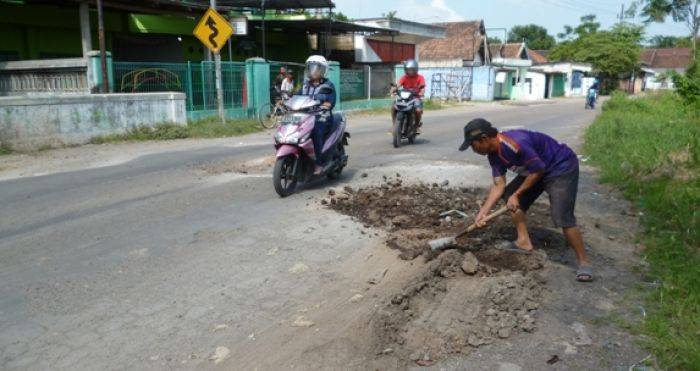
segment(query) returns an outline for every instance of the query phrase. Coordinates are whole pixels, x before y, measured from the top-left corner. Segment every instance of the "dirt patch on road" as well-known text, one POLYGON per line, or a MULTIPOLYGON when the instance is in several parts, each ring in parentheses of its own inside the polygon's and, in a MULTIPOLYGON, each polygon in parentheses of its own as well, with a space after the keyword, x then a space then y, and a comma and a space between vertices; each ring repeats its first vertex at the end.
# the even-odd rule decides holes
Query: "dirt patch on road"
MULTIPOLYGON (((446 183, 404 185, 398 174, 380 185, 355 189, 347 187, 341 191, 331 190, 322 203, 340 212, 357 218, 366 228, 376 227, 388 230, 387 245, 401 252, 399 257, 410 260, 422 255, 426 260, 425 270, 397 292, 386 298, 371 317, 366 330, 371 335, 372 351, 377 357, 395 357, 399 363, 426 365, 454 354, 466 354, 476 347, 536 330, 536 319, 545 282, 540 272, 547 253, 525 254, 494 249, 499 244, 516 236, 508 217, 497 218, 487 227, 459 240, 457 248, 432 253, 427 244, 429 240, 454 234, 469 223, 478 210, 483 189, 452 188, 446 183), (441 214, 450 210, 460 210, 466 217, 453 213, 448 216, 441 214)), ((543 207, 537 204, 528 215, 533 227, 533 238, 536 245, 549 249, 564 250, 564 240, 558 237, 557 232, 545 227, 550 223, 543 207)))

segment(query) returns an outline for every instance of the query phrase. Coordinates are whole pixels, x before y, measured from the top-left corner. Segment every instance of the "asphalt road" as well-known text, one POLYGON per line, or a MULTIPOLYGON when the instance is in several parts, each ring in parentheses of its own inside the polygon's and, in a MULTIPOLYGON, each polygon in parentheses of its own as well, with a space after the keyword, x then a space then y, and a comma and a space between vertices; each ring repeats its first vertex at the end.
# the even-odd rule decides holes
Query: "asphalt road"
MULTIPOLYGON (((252 163, 273 153, 268 133, 241 138, 245 146, 200 145, 195 149, 162 152, 140 157, 117 165, 0 181, 0 369, 98 369, 191 368, 204 366, 216 346, 248 341, 256 332, 289 317, 292 309, 325 282, 343 279, 332 273, 332 267, 342 263, 354 252, 374 240, 346 227, 349 220, 317 206, 330 184, 320 182, 285 200, 275 194, 267 167, 241 174, 216 172, 217 165, 252 163)), ((431 180, 433 166, 479 165, 477 184, 489 183, 484 159, 471 152, 458 152, 462 126, 471 118, 483 116, 501 128, 520 126, 546 132, 577 149, 583 127, 593 120, 596 112, 583 110, 583 100, 565 100, 550 104, 526 106, 481 105, 426 112, 424 134, 416 145, 392 149, 387 116, 351 117, 349 127, 352 134, 349 167, 336 186, 360 181, 360 173, 370 172, 369 179, 377 179, 385 172, 402 169, 403 176, 431 180)), ((455 172, 452 177, 468 176, 455 172)))

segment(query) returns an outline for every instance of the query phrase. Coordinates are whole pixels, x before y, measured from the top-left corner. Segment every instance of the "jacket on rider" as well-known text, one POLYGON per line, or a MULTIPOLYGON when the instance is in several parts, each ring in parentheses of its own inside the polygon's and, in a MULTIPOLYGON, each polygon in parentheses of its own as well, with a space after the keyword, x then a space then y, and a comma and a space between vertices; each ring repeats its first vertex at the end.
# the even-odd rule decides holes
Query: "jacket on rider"
POLYGON ((297 94, 298 95, 310 96, 314 99, 321 101, 322 103, 326 102, 330 102, 332 111, 336 103, 336 91, 333 83, 328 79, 324 77, 318 85, 312 84, 309 79, 305 79, 303 86, 297 94), (328 94, 320 92, 323 87, 329 88, 333 92, 328 94))
POLYGON ((333 127, 333 117, 332 110, 335 106, 336 102, 336 91, 333 83, 328 79, 323 77, 318 85, 312 84, 310 80, 306 79, 301 89, 297 94, 299 95, 310 96, 314 99, 320 101, 322 104, 326 102, 330 103, 330 108, 327 112, 317 116, 312 135, 312 140, 314 144, 315 152, 315 162, 317 166, 321 166, 325 163, 322 151, 325 135, 333 127), (330 93, 325 93, 321 90, 330 90, 330 93))

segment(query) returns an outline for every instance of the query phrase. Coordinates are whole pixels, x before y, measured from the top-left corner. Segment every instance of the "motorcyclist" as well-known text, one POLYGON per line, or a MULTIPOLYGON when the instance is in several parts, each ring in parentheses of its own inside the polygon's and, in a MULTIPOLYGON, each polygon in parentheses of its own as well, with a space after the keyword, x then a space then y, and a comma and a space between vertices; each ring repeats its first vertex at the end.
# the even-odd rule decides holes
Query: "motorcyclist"
MULTIPOLYGON (((404 66, 405 74, 399 79, 398 86, 411 91, 417 95, 417 101, 415 105, 415 120, 418 124, 418 128, 422 127, 423 104, 422 100, 425 90, 425 80, 423 76, 418 73, 418 62, 412 59, 405 61, 404 66)), ((392 121, 395 121, 397 112, 395 107, 392 106, 392 121)), ((393 94, 396 91, 392 91, 393 94)))
POLYGON ((596 78, 593 83, 588 89, 586 98, 588 102, 592 109, 593 108, 596 102, 597 98, 600 88, 598 79, 596 78))
POLYGON ((322 155, 322 151, 325 134, 332 128, 333 122, 332 110, 336 103, 336 91, 333 83, 325 77, 326 72, 328 68, 328 62, 323 56, 317 55, 312 55, 306 60, 305 77, 301 90, 297 92, 297 95, 311 96, 312 98, 321 102, 321 106, 322 112, 316 116, 316 120, 312 135, 312 140, 314 145, 315 159, 315 165, 314 174, 318 175, 322 173, 325 160, 322 155))

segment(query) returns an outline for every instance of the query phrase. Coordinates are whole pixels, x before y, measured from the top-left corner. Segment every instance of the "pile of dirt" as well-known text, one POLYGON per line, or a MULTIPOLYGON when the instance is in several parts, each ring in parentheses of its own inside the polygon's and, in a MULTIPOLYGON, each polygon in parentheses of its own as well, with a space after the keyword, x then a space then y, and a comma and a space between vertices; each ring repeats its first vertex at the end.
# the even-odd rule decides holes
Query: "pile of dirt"
POLYGON ((424 366, 453 354, 468 354, 473 348, 522 333, 528 333, 536 330, 536 315, 542 295, 544 280, 538 271, 542 266, 542 256, 497 252, 463 253, 457 250, 448 250, 429 263, 426 271, 407 285, 399 292, 389 297, 370 319, 374 353, 398 358, 402 363, 415 362, 424 366), (499 255, 507 255, 508 259, 500 259, 499 255))
MULTIPOLYGON (((450 187, 446 180, 441 183, 404 185, 401 177, 398 173, 396 177, 386 178, 384 184, 356 189, 347 186, 341 191, 329 190, 329 197, 320 202, 341 213, 352 216, 363 223, 365 227, 377 227, 388 231, 387 245, 398 250, 402 259, 411 260, 422 255, 430 260, 435 256, 428 248, 427 242, 433 239, 454 235, 473 221, 473 217, 477 214, 486 191, 482 189, 450 187), (458 213, 443 217, 439 214, 453 210, 458 210, 465 214, 466 218, 458 213)), ((507 215, 493 220, 487 228, 476 231, 457 241, 462 249, 473 251, 493 247, 496 241, 512 240, 516 237, 512 225, 507 215)), ((528 213, 528 223, 531 227, 532 240, 539 246, 546 247, 561 243, 561 238, 540 227, 550 224, 546 209, 535 203, 528 213)))
MULTIPOLYGON (((427 259, 426 269, 396 293, 387 297, 370 318, 367 330, 371 334, 373 354, 377 357, 395 357, 399 363, 429 365, 452 354, 467 354, 475 347, 535 330, 537 313, 540 306, 545 282, 539 271, 543 266, 548 253, 526 254, 495 249, 497 244, 514 239, 515 231, 508 217, 497 218, 487 226, 460 240, 458 248, 432 253, 427 244, 429 240, 455 234, 469 223, 479 210, 479 197, 486 194, 486 190, 450 187, 446 184, 414 184, 404 186, 399 174, 380 185, 354 189, 346 187, 341 191, 331 190, 322 203, 335 210, 358 219, 368 228, 377 227, 388 231, 387 245, 399 250, 402 258, 409 260, 423 254, 427 259), (449 210, 459 210, 468 216, 463 218, 454 213, 449 218, 440 214, 449 210)), ((546 208, 535 204, 527 214, 534 243, 545 250, 565 251, 565 243, 558 233, 550 228, 546 208)))

